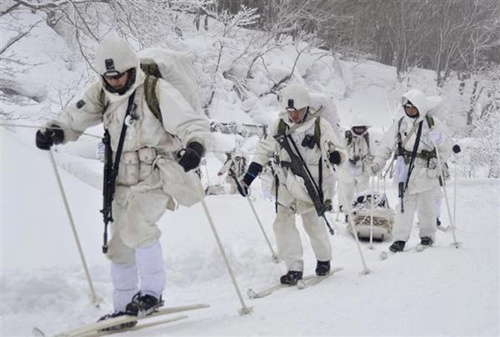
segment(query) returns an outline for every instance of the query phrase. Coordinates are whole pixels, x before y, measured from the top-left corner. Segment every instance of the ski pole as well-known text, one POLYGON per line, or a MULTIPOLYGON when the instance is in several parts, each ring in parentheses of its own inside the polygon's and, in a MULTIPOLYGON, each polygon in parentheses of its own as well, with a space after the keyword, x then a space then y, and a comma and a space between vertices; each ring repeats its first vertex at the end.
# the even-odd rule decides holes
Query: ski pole
POLYGON ((436 155, 438 163, 439 170, 439 174, 442 180, 443 184, 443 190, 447 208, 449 218, 451 225, 452 233, 454 242, 453 243, 455 247, 455 248, 459 248, 459 242, 457 242, 457 240, 455 230, 455 226, 451 213, 446 187, 445 181, 442 169, 444 169, 443 168, 438 148, 435 143, 434 141, 431 141, 436 151, 436 155))
POLYGON ((371 180, 371 193, 370 212, 370 247, 368 248, 372 249, 374 248, 373 245, 373 220, 374 198, 374 177, 372 177, 371 180))
MULTIPOLYGON (((350 226, 351 226, 353 234, 355 238, 355 241, 357 246, 358 252, 360 256, 363 267, 363 269, 362 273, 364 274, 368 274, 371 272, 367 267, 365 261, 364 256, 362 252, 357 232, 355 226, 354 222, 351 215, 351 207, 349 203, 347 203, 343 206, 347 208, 348 215, 349 213, 348 220, 350 226)), ((348 199, 344 197, 346 196, 345 195, 342 191, 342 197, 346 200, 348 199)))
MULTIPOLYGON (((260 228, 269 247, 271 251, 272 257, 274 262, 279 263, 279 259, 277 254, 276 254, 266 233, 256 211, 252 202, 248 194, 245 198, 248 202, 256 218, 260 228)), ((230 175, 234 180, 239 189, 242 189, 241 185, 236 176, 233 170, 231 168, 229 169, 230 175)))
POLYGON ((76 228, 69 206, 66 196, 58 170, 52 150, 50 148, 49 153, 50 160, 56 177, 58 185, 64 204, 69 220, 75 241, 76 241, 77 247, 80 257, 86 276, 89 286, 91 294, 90 295, 92 304, 98 307, 102 300, 99 296, 96 295, 89 271, 86 262, 80 242, 76 228))
POLYGON ((252 308, 247 307, 243 298, 235 277, 226 255, 224 249, 210 213, 203 196, 201 200, 201 203, 208 221, 216 240, 218 246, 226 266, 229 274, 231 278, 239 299, 242 305, 242 308, 238 310, 241 315, 248 314, 252 312, 252 308))
POLYGON ((279 263, 279 258, 272 247, 271 243, 266 233, 255 209, 252 201, 251 201, 249 196, 246 197, 246 198, 255 216, 261 230, 269 248, 271 251, 272 256, 273 260, 275 263, 279 263))
MULTIPOLYGON (((29 128, 33 128, 38 129, 44 128, 44 126, 30 125, 22 125, 11 123, 5 123, 1 122, 0 125, 0 126, 9 127, 29 128)), ((101 139, 102 137, 88 133, 82 132, 83 135, 95 138, 101 139)), ((52 126, 51 129, 61 129, 63 128, 59 127, 52 126)))
MULTIPOLYGON (((456 198, 457 184, 457 161, 455 161, 454 170, 454 196, 453 215, 453 223, 456 224, 456 204, 457 196, 456 198)), ((459 145, 457 144, 455 144, 452 149, 455 154, 456 155, 461 152, 461 149, 459 145)))

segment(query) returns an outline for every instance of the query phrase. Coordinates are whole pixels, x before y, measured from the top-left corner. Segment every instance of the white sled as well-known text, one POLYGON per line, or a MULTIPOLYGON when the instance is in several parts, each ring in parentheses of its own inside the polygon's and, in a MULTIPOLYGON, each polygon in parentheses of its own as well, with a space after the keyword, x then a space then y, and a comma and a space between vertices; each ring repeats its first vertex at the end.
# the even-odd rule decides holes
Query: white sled
MULTIPOLYGON (((383 241, 391 238, 394 221, 395 213, 390 207, 386 195, 381 193, 374 193, 373 212, 373 239, 383 241)), ((371 223, 371 193, 368 190, 355 196, 350 216, 353 221, 355 228, 360 239, 370 239, 371 223)))
POLYGON ((205 190, 205 194, 206 196, 213 195, 221 195, 226 194, 225 188, 222 184, 219 184, 215 185, 209 185, 205 190))

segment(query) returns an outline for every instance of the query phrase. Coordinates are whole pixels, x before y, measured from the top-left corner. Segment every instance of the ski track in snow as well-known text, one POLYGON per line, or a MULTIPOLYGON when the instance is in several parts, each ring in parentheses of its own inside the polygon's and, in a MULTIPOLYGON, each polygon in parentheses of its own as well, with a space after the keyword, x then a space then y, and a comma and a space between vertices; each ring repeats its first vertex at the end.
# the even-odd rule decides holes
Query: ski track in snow
MULTIPOLYGON (((369 249, 369 243, 361 242, 362 249, 370 274, 362 275, 363 267, 353 239, 341 221, 335 223, 335 213, 330 215, 337 234, 332 238, 334 252, 333 265, 344 267, 343 271, 315 286, 304 290, 284 289, 266 298, 252 301, 245 296, 247 288, 260 289, 276 283, 285 266, 273 263, 270 252, 247 201, 237 195, 208 196, 206 200, 247 306, 254 308, 251 315, 240 316, 237 311, 241 306, 201 206, 197 205, 166 213, 160 224, 167 276, 167 283, 164 297, 167 306, 209 302, 211 308, 187 313, 190 319, 131 333, 126 336, 199 336, 352 335, 413 335, 426 336, 459 335, 478 336, 499 335, 499 261, 498 234, 499 204, 499 180, 459 180, 457 196, 457 239, 464 244, 460 249, 452 248, 452 234, 437 231, 437 246, 418 253, 413 249, 418 242, 416 224, 405 253, 391 254, 384 262, 379 259, 380 252, 387 249, 390 242, 374 243, 374 249, 369 249)), ((92 307, 89 300, 89 290, 47 154, 38 151, 29 141, 35 132, 24 131, 14 134, 2 128, 2 336, 29 336, 34 325, 51 334, 94 321, 111 310, 111 287, 107 262, 100 252, 102 228, 100 191, 82 182, 93 175, 81 172, 95 172, 96 160, 78 158, 72 161, 69 154, 55 157, 79 178, 60 170, 68 199, 87 260, 97 294, 105 299, 99 308, 92 307)), ((273 230, 274 204, 259 197, 260 180, 253 185, 255 206, 275 250, 273 230)), ((305 274, 314 272, 315 260, 305 232, 300 229, 304 244, 305 274)), ((396 203, 396 191, 391 186, 388 191, 392 208, 396 203)), ((449 225, 444 205, 442 219, 445 226, 449 225)), ((451 183, 447 188, 452 206, 453 187, 451 183)), ((209 167, 218 168, 218 164, 209 163, 209 167)))

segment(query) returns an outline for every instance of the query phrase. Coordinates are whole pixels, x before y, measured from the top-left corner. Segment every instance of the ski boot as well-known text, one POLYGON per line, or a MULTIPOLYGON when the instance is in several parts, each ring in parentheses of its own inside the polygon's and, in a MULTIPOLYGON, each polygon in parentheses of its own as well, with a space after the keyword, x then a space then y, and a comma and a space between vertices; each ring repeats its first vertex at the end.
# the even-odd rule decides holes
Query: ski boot
MULTIPOLYGON (((117 331, 134 327, 138 323, 137 321, 133 321, 133 322, 124 323, 113 326, 100 330, 98 331, 117 331)), ((126 315, 128 314, 122 311, 115 311, 115 312, 103 316, 97 321, 100 322, 109 319, 110 319, 126 315)))
POLYGON ((318 259, 316 269, 315 271, 317 276, 325 276, 329 274, 330 272, 330 261, 319 261, 318 259))
POLYGON ((421 240, 421 244, 422 246, 426 246, 429 247, 433 245, 433 243, 434 243, 432 238, 430 237, 422 237, 420 238, 421 240))
POLYGON ((298 281, 302 279, 303 275, 303 272, 299 271, 289 271, 288 273, 280 277, 280 282, 281 284, 290 285, 292 286, 297 284, 298 281))
POLYGON ((151 295, 145 294, 138 292, 132 299, 132 300, 126 307, 126 314, 136 316, 146 316, 151 314, 163 305, 163 301, 155 297, 151 295))
POLYGON ((404 249, 406 242, 404 241, 395 241, 389 248, 389 250, 396 253, 397 252, 402 252, 404 249))

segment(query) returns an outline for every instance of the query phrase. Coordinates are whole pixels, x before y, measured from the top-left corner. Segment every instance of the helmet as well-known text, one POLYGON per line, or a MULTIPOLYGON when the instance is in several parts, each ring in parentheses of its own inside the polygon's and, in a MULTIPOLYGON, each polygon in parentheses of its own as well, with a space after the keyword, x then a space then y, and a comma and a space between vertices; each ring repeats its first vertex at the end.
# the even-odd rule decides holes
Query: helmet
POLYGON ((309 94, 307 90, 302 86, 298 84, 291 84, 284 89, 282 93, 281 104, 283 108, 288 109, 292 109, 299 110, 303 108, 308 107, 311 103, 311 99, 309 94))
POLYGON ((95 65, 96 69, 100 75, 117 75, 126 71, 132 68, 137 68, 139 65, 139 60, 135 52, 129 44, 123 39, 114 34, 105 38, 96 49, 95 58, 95 65))
POLYGON ((402 97, 402 105, 405 106, 413 106, 417 108, 420 114, 425 114, 429 109, 429 105, 426 97, 422 91, 416 89, 412 89, 404 94, 402 97))
POLYGON ((371 126, 366 120, 363 116, 357 115, 353 117, 350 122, 350 128, 357 127, 367 127, 367 128, 371 126))
POLYGON ((366 121, 364 117, 357 115, 352 118, 350 124, 350 128, 353 133, 358 136, 360 136, 364 134, 370 126, 370 124, 366 121))

